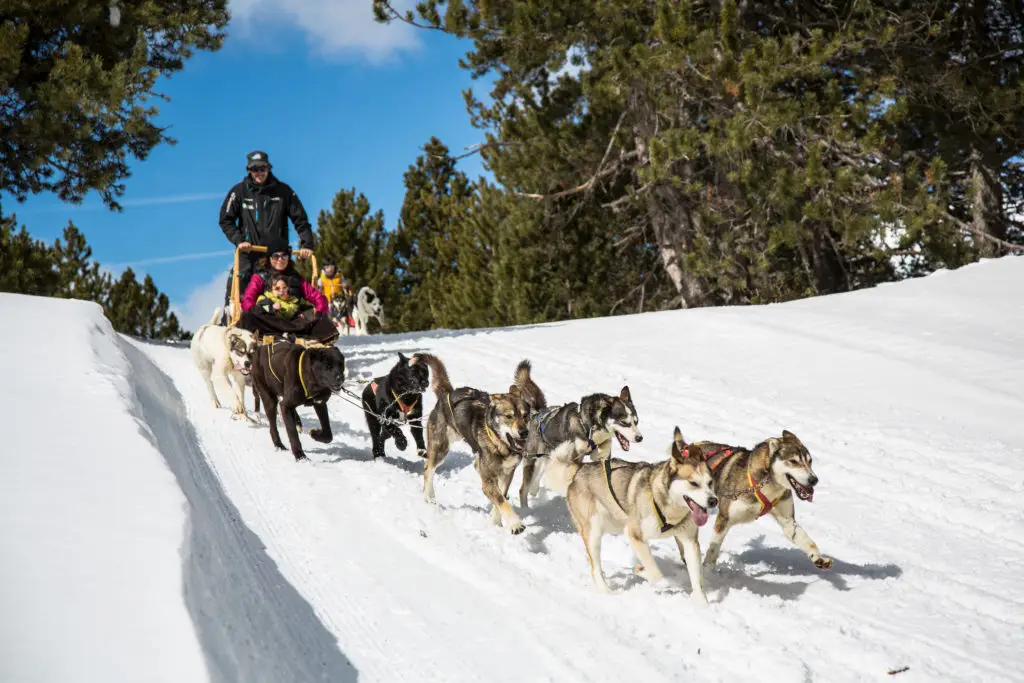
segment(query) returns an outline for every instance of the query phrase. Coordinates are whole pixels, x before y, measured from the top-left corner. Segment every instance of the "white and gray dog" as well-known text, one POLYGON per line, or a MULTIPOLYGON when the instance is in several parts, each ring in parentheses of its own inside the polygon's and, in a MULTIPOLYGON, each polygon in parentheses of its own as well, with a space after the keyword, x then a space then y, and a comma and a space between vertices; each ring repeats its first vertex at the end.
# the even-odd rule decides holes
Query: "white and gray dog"
POLYGON ((372 288, 365 286, 358 291, 356 305, 353 314, 356 335, 369 335, 368 325, 371 318, 376 318, 383 330, 385 324, 383 308, 380 299, 372 288))
POLYGON ((242 417, 249 418, 244 405, 244 388, 249 376, 251 365, 251 358, 257 345, 254 335, 249 331, 233 327, 227 327, 216 324, 221 318, 221 309, 217 308, 208 324, 202 325, 195 333, 191 341, 190 349, 194 363, 205 381, 214 408, 221 408, 213 381, 220 378, 231 389, 234 395, 233 413, 236 418, 242 417))

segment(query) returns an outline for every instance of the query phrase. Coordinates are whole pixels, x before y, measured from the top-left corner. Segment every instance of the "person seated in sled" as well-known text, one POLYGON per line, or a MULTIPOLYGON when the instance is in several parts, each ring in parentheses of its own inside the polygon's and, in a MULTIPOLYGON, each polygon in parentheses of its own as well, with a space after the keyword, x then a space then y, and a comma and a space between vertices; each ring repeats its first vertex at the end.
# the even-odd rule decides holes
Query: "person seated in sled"
POLYGON ((304 299, 294 296, 290 292, 288 281, 285 275, 278 273, 270 276, 271 285, 269 290, 259 296, 256 302, 256 307, 265 314, 272 315, 285 320, 292 320, 315 310, 312 305, 304 299))
POLYGON ((316 340, 334 338, 338 334, 329 318, 327 301, 321 292, 302 277, 291 262, 291 248, 285 239, 276 238, 269 241, 267 263, 252 277, 241 300, 242 315, 237 327, 267 335, 292 335, 316 340), (296 315, 290 319, 277 313, 283 308, 287 311, 291 306, 274 308, 272 299, 268 312, 265 307, 257 305, 260 300, 275 284, 276 279, 281 292, 286 289, 289 300, 294 300, 296 315), (313 313, 303 312, 298 304, 302 298, 313 306, 313 313))

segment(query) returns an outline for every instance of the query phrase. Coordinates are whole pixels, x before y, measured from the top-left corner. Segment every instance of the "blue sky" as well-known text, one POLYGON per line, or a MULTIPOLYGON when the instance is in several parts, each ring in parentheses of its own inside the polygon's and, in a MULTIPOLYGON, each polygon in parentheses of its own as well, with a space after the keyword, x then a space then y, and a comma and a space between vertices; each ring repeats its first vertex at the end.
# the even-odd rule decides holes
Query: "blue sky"
MULTIPOLYGON (((384 27, 373 22, 370 0, 232 0, 233 18, 224 47, 216 53, 198 53, 181 71, 161 86, 172 102, 160 104, 160 121, 179 142, 176 146, 160 146, 143 162, 134 161, 120 215, 106 210, 94 194, 77 208, 44 194, 20 204, 3 197, 4 214, 15 213, 33 236, 51 242, 71 219, 85 234, 97 260, 118 274, 125 265, 152 275, 158 287, 167 294, 189 330, 206 321, 222 296, 231 247, 217 225, 220 203, 230 187, 244 176, 245 153, 257 148, 268 151, 277 176, 295 188, 313 222, 340 189, 354 187, 368 197, 374 209, 383 209, 389 228, 394 226, 404 194, 402 175, 433 134, 457 153, 482 140, 481 132, 471 128, 461 92, 468 87, 483 96, 487 83, 472 80, 457 64, 469 45, 438 33, 395 24, 384 27)), ((484 172, 476 155, 459 162, 471 179, 484 172)))

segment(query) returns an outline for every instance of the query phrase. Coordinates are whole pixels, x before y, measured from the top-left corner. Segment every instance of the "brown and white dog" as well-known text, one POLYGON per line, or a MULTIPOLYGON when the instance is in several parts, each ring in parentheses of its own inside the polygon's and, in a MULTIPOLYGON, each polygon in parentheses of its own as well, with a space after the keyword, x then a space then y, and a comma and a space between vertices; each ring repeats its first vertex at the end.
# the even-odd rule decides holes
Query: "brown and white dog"
POLYGON ((418 354, 419 359, 427 363, 431 372, 431 383, 437 400, 427 420, 426 461, 424 472, 424 497, 429 503, 434 501, 433 477, 436 468, 448 454, 451 443, 465 440, 476 457, 474 465, 480 475, 483 492, 492 504, 492 521, 496 524, 503 522, 513 535, 525 531, 525 526, 506 498, 514 472, 522 459, 523 443, 527 436, 531 407, 544 404, 543 394, 531 378, 531 366, 527 359, 519 363, 508 393, 492 394, 469 387, 454 388, 441 359, 429 354, 418 354))
POLYGON ((719 512, 714 525, 714 534, 704 558, 704 566, 711 567, 716 563, 725 537, 731 527, 752 522, 769 513, 780 526, 788 539, 807 554, 812 563, 821 570, 832 569, 833 560, 822 555, 815 543, 795 520, 794 496, 810 503, 819 480, 812 468, 812 458, 808 450, 795 434, 784 430, 781 437, 773 437, 755 446, 753 450, 711 442, 697 442, 690 447, 699 448, 708 462, 720 500, 719 512))
POLYGON ((195 333, 191 341, 190 349, 194 364, 204 379, 214 408, 221 407, 214 385, 214 380, 222 380, 234 394, 233 417, 250 419, 244 405, 244 388, 250 373, 252 356, 257 346, 257 341, 251 332, 233 327, 227 327, 216 324, 221 318, 221 309, 217 308, 208 324, 202 325, 195 333))

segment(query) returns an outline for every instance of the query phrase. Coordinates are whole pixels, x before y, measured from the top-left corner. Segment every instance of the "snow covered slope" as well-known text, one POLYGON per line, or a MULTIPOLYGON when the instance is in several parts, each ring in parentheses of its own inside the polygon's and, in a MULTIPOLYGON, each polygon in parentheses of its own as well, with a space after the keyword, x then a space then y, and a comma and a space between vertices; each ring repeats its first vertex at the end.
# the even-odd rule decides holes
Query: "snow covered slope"
POLYGON ((0 317, 7 327, 0 339, 0 411, 4 426, 0 447, 0 679, 6 683, 45 681, 193 681, 207 678, 202 655, 183 597, 182 549, 187 523, 185 500, 146 426, 121 341, 96 304, 0 294, 0 317))
MULTIPOLYGON (((655 555, 676 588, 658 591, 631 574, 632 554, 623 539, 605 539, 604 566, 616 593, 606 597, 593 590, 582 546, 560 498, 544 495, 524 517, 528 531, 517 538, 489 524, 486 503, 466 447, 457 445, 436 480, 438 506, 422 502, 422 462, 391 449, 386 461, 371 462, 366 426, 358 409, 336 398, 330 404, 336 442, 325 446, 303 438, 313 463, 297 465, 272 448, 266 430, 230 420, 227 410, 213 410, 185 349, 130 342, 166 374, 185 403, 191 449, 211 468, 240 519, 266 546, 265 552, 334 639, 348 669, 314 647, 312 660, 323 661, 324 680, 399 681, 565 681, 690 680, 855 681, 889 679, 885 672, 908 667, 895 681, 1022 681, 1024 526, 1024 301, 1024 260, 1007 258, 873 290, 772 306, 678 311, 496 330, 344 339, 350 377, 383 374, 399 352, 431 351, 445 360, 454 383, 496 391, 507 387, 517 360, 531 358, 535 377, 553 404, 630 385, 646 439, 628 457, 661 460, 677 423, 690 440, 711 439, 749 445, 789 428, 811 449, 820 481, 812 504, 797 503, 797 518, 836 567, 821 573, 766 519, 731 531, 718 570, 705 577, 710 606, 702 610, 690 603, 688 582, 672 541, 655 542, 655 555)), ((45 473, 76 452, 58 439, 13 432, 22 452, 0 456, 0 487, 31 450, 38 478, 23 477, 24 497, 41 497, 45 473)), ((70 304, 32 299, 37 311, 62 318, 54 333, 79 345, 57 362, 35 363, 36 381, 54 382, 82 370, 85 323, 70 304)), ((10 425, 39 424, 40 402, 24 402, 1 398, 10 425)), ((230 636, 216 643, 222 659, 233 662, 256 644, 230 636)), ((11 555, 24 522, 10 525, 3 509, 0 545, 11 555)), ((26 314, 2 297, 0 309, 15 330, 28 325, 26 314)), ((7 339, 3 348, 21 353, 34 347, 29 340, 7 339)), ((286 618, 293 631, 313 633, 309 619, 286 618)), ((20 377, 30 364, 18 362, 9 372, 20 377)), ((31 680, 56 680, 28 669, 31 680)), ((208 663, 211 644, 199 633, 208 663)), ((289 616, 300 611, 285 600, 289 616)))

